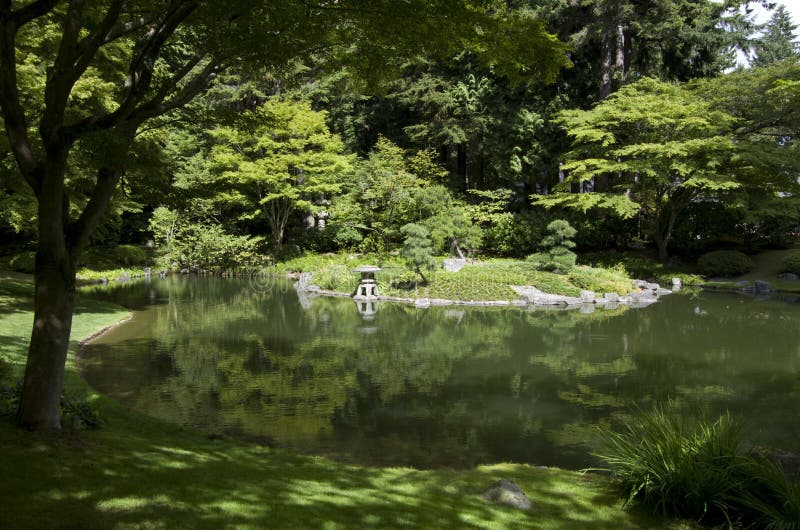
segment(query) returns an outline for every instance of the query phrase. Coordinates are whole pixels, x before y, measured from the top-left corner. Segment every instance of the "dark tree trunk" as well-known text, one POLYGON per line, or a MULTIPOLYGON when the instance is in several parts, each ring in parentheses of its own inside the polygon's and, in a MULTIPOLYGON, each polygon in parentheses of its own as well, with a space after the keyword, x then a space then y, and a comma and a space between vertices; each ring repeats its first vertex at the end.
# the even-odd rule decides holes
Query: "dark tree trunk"
POLYGON ((612 65, 614 64, 615 52, 614 54, 615 31, 607 27, 603 33, 601 44, 600 88, 599 91, 599 99, 603 100, 611 94, 612 88, 612 65))
POLYGON ((17 414, 17 424, 32 430, 51 430, 60 428, 59 408, 64 376, 65 362, 69 345, 75 289, 75 273, 74 262, 66 246, 63 218, 63 196, 60 189, 45 188, 40 198, 38 217, 39 243, 36 258, 34 306, 34 320, 28 354, 21 398, 17 414))
POLYGON ((459 144, 457 147, 457 173, 463 180, 465 188, 463 189, 467 190, 470 189, 470 185, 468 171, 468 165, 466 145, 464 144, 459 144))

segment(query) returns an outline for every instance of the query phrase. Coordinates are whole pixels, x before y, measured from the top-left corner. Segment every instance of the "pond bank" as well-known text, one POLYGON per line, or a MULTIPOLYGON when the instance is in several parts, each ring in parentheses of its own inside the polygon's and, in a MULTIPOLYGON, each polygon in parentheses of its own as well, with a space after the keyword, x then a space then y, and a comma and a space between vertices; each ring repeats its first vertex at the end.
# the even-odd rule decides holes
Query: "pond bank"
MULTIPOLYGON (((327 528, 379 527, 474 528, 694 528, 692 524, 653 517, 623 507, 612 482, 602 476, 516 464, 482 466, 464 471, 447 470, 423 471, 407 468, 374 468, 340 464, 323 458, 302 456, 228 439, 210 439, 198 431, 177 427, 132 411, 96 393, 81 380, 71 359, 67 367, 67 385, 97 408, 106 423, 102 430, 41 434, 14 429, 11 416, 0 416, 0 496, 4 501, 0 525, 12 528, 68 527, 117 528, 148 527, 159 528, 308 528, 324 521, 327 528), (528 513, 488 503, 477 495, 502 477, 516 482, 532 501, 534 509, 528 513)), ((18 280, 10 287, 0 278, 0 295, 5 303, 0 311, 0 330, 9 340, 0 345, 0 354, 16 368, 15 377, 24 363, 26 339, 32 319, 32 285, 18 280)), ((118 320, 127 311, 112 304, 88 302, 75 317, 75 337, 83 337, 118 320)))

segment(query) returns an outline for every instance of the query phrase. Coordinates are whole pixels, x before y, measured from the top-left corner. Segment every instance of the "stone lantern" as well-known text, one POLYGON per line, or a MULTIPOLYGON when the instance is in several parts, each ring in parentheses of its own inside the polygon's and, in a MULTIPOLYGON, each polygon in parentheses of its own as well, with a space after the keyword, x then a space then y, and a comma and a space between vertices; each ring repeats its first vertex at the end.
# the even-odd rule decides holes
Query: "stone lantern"
POLYGON ((361 277, 360 282, 353 296, 353 299, 358 300, 376 300, 379 296, 377 288, 377 283, 375 277, 375 273, 381 270, 379 267, 368 265, 355 268, 354 271, 360 273, 361 277))

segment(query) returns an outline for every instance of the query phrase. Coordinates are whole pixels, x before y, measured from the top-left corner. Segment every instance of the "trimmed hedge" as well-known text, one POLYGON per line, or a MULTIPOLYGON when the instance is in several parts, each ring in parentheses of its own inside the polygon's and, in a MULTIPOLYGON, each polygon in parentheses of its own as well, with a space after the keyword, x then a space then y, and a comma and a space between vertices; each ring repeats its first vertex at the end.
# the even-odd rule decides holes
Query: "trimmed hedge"
POLYGON ((741 275, 751 270, 753 266, 752 260, 741 252, 729 250, 719 250, 710 252, 700 257, 697 264, 699 272, 705 276, 715 276, 728 277, 741 275))

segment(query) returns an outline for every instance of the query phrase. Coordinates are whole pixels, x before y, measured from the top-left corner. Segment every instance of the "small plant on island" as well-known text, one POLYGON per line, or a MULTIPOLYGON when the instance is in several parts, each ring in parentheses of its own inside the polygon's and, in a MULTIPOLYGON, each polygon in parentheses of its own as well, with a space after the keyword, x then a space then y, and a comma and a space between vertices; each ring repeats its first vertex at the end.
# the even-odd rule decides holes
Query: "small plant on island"
POLYGON ((575 266, 577 255, 570 250, 575 247, 574 238, 577 232, 566 220, 555 220, 547 225, 547 235, 542 240, 540 246, 542 250, 529 256, 526 260, 539 270, 568 272, 575 266))
POLYGON ((423 272, 436 270, 437 262, 433 254, 433 247, 428 230, 419 224, 411 223, 402 226, 401 231, 405 238, 401 254, 406 259, 407 267, 422 278, 423 283, 429 283, 423 272))

